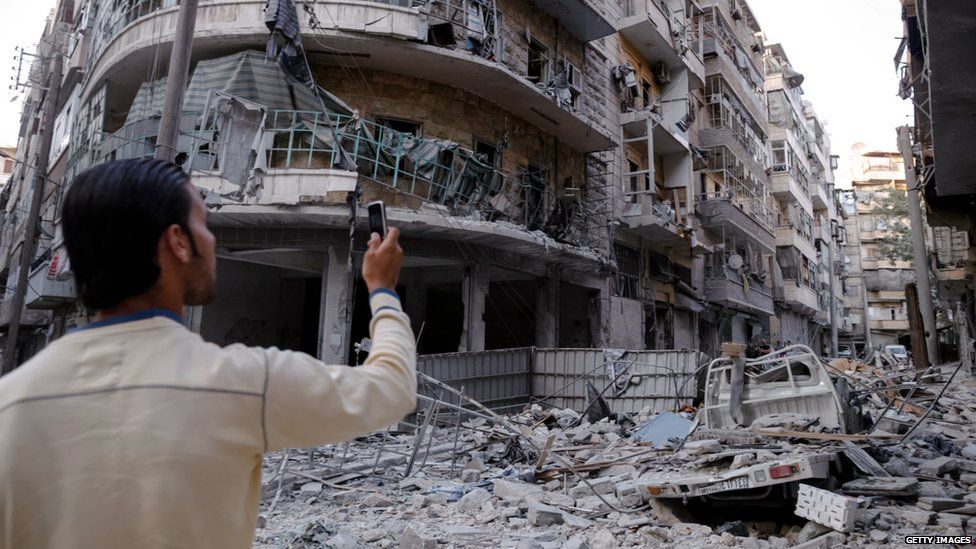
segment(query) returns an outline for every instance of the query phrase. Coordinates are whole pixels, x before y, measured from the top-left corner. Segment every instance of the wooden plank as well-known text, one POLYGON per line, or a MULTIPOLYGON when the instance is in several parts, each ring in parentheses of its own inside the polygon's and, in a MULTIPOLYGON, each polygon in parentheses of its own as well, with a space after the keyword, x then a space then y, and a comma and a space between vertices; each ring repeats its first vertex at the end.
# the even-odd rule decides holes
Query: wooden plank
POLYGON ((811 440, 836 441, 855 441, 878 440, 887 440, 900 438, 902 435, 890 434, 853 434, 831 433, 820 433, 789 431, 775 431, 757 430, 750 433, 762 436, 785 438, 801 438, 811 440))

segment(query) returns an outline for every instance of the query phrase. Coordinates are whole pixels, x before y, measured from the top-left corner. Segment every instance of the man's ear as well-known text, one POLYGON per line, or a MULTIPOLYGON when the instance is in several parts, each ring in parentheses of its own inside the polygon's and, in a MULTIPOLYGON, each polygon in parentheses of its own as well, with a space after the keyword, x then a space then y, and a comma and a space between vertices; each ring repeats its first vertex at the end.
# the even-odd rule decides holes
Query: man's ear
POLYGON ((184 264, 189 263, 192 257, 192 251, 187 233, 177 224, 173 224, 166 228, 161 237, 160 243, 161 253, 166 253, 172 256, 180 263, 184 264))

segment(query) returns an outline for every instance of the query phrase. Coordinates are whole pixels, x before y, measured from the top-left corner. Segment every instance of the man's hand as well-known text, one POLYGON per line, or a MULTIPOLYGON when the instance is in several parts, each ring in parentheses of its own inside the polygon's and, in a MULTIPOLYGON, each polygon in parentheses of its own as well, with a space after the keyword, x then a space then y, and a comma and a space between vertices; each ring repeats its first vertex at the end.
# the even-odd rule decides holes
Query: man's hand
POLYGON ((368 249, 363 260, 363 278, 370 292, 380 288, 386 288, 395 291, 403 256, 403 252, 398 242, 399 232, 397 228, 393 227, 388 229, 386 238, 382 240, 378 233, 372 233, 368 245, 368 249))

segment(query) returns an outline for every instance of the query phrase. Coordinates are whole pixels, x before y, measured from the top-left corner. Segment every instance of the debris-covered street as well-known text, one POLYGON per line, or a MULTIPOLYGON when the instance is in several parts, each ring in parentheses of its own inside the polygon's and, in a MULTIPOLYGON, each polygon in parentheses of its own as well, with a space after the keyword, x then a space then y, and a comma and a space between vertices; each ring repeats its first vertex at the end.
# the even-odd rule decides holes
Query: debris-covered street
MULTIPOLYGON (((840 359, 823 366, 835 384, 847 387, 841 409, 860 426, 856 433, 841 426, 825 427, 816 415, 784 412, 756 418, 746 426, 706 427, 690 405, 671 413, 599 416, 599 400, 584 413, 534 403, 518 414, 498 416, 468 398, 463 412, 437 400, 421 407, 411 423, 344 444, 267 455, 256 547, 445 547, 598 548, 662 546, 811 547, 862 547, 899 541, 910 535, 965 535, 976 505, 976 381, 952 364, 926 372, 916 383, 917 371, 880 353, 872 363, 840 359)), ((775 381, 755 382, 788 359, 799 387, 805 379, 796 366, 810 361, 798 350, 761 365, 762 360, 749 360, 741 407, 748 417, 750 396, 775 381)))

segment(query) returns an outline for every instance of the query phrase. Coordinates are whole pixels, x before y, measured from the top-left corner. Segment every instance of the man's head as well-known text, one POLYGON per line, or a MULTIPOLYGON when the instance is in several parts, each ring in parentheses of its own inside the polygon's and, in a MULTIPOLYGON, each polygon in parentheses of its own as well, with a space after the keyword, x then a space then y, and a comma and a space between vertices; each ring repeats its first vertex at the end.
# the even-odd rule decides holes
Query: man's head
POLYGON ((107 163, 92 168, 78 175, 67 192, 62 211, 64 239, 82 302, 90 309, 101 310, 115 307, 125 300, 152 292, 165 296, 181 298, 185 305, 202 305, 213 299, 215 284, 215 238, 206 226, 206 207, 185 173, 173 163, 149 159, 134 159, 107 163))

